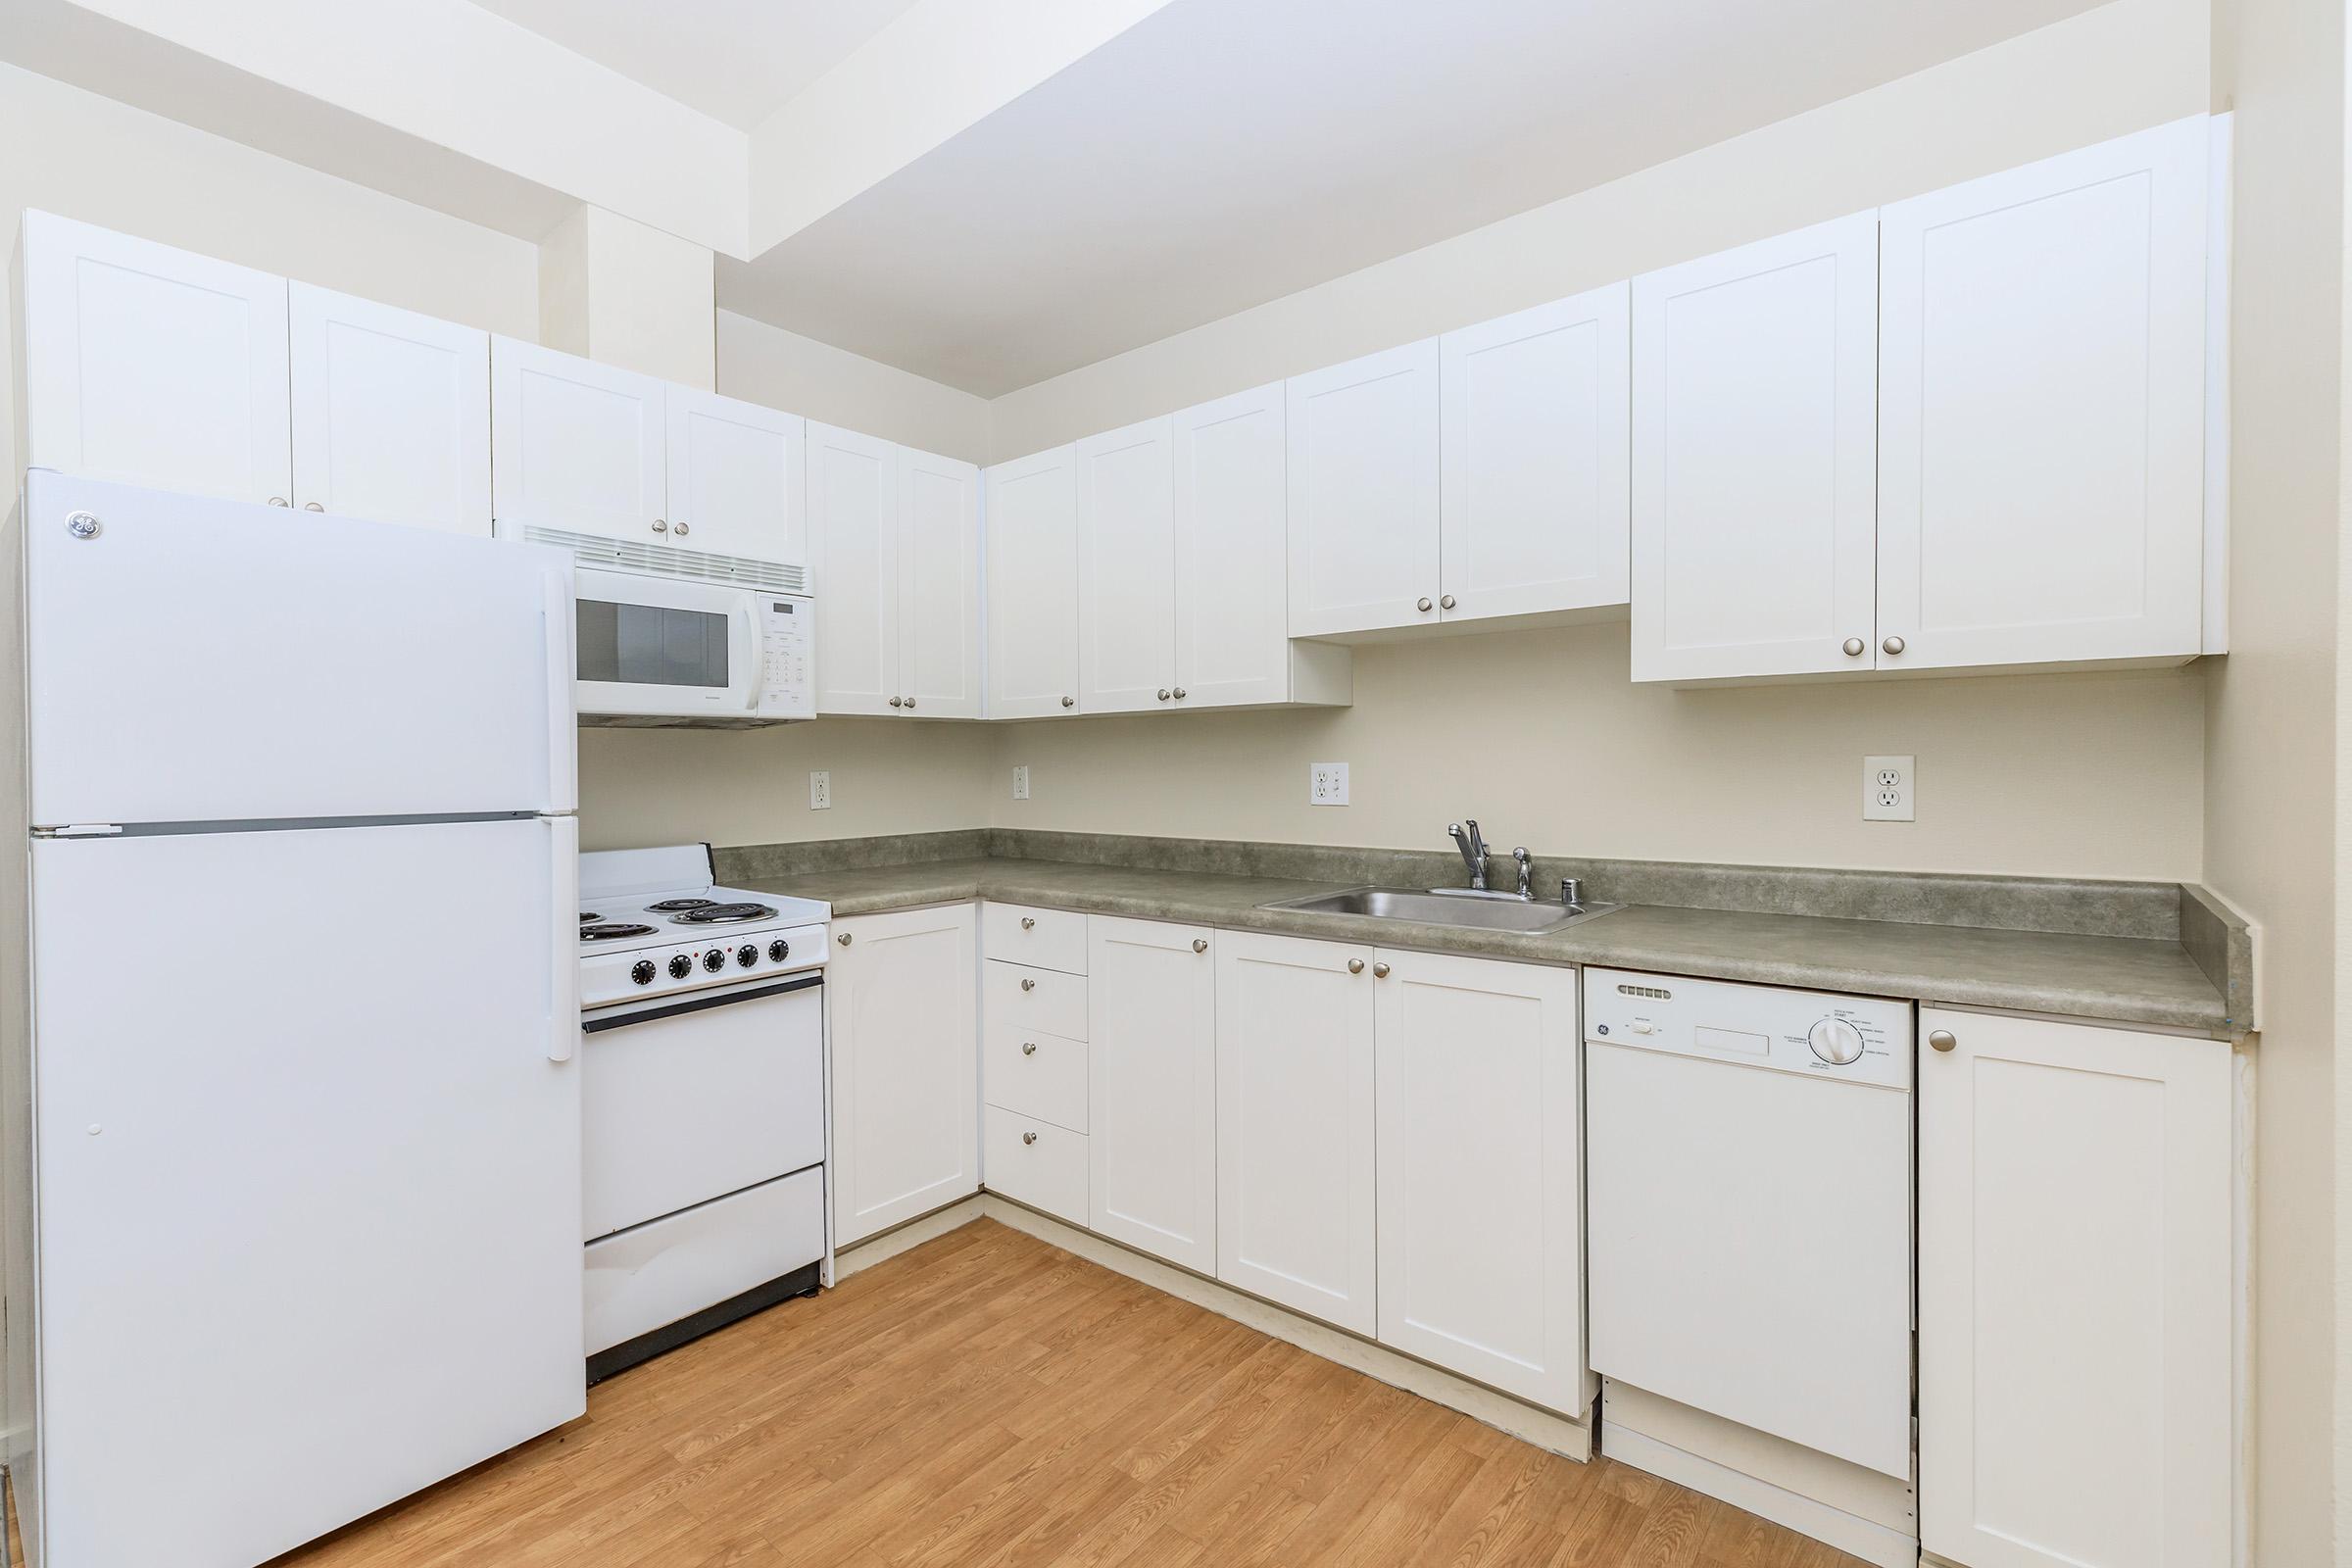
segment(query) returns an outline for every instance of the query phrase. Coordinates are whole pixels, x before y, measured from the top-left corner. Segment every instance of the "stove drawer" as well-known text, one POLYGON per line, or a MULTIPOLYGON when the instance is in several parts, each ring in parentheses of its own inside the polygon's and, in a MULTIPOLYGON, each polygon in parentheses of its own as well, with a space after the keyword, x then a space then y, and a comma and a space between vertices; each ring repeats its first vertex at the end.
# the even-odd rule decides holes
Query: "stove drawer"
POLYGON ((818 1166, 587 1245, 584 1250, 585 1349, 592 1355, 739 1295, 819 1259, 823 1255, 824 1173, 818 1166))
POLYGON ((982 964, 982 1013, 984 1025, 992 1030, 1001 1027, 1041 1031, 1077 1041, 1088 1038, 1088 980, 1083 976, 991 960, 982 964))
POLYGON ((1087 973, 1087 918, 1084 914, 1016 905, 992 903, 981 906, 981 952, 987 957, 1081 975, 1087 973))
POLYGON ((998 1025, 986 1030, 983 1051, 983 1072, 987 1102, 1083 1134, 1088 1130, 1089 1048, 1085 1043, 1011 1025, 998 1025))
POLYGON ((993 1191, 1084 1228, 1089 1222, 1089 1142, 1085 1136, 992 1104, 984 1112, 984 1182, 993 1191))

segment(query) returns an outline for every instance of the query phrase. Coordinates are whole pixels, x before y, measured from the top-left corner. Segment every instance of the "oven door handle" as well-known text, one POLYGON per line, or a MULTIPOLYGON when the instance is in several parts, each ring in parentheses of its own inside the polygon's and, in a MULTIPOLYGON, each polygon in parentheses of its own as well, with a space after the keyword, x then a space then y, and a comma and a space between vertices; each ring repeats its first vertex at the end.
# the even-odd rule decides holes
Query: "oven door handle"
POLYGON ((796 976, 770 984, 712 996, 689 997, 673 1003, 620 1015, 586 1019, 579 1025, 583 1033, 592 1034, 817 988, 824 983, 820 972, 796 976))

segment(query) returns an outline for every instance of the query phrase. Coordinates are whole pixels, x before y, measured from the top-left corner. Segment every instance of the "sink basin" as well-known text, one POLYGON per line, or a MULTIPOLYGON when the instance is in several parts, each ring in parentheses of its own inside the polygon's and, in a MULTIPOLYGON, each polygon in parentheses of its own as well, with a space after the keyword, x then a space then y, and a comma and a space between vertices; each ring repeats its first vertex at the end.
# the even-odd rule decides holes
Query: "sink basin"
POLYGON ((1477 929, 1537 933, 1552 932, 1613 911, 1623 906, 1611 904, 1587 904, 1572 911, 1557 904, 1433 890, 1365 887, 1267 904, 1259 907, 1364 916, 1477 929))

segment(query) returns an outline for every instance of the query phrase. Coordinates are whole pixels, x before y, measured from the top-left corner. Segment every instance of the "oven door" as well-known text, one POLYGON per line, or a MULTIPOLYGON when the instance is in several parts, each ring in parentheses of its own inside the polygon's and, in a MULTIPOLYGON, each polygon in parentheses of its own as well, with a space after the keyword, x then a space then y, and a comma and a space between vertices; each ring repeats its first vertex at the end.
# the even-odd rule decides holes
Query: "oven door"
POLYGON ((595 1013, 583 1020, 582 1147, 584 1240, 590 1241, 821 1162, 824 1156, 821 970, 757 981, 729 990, 691 994, 595 1013))
POLYGON ((626 575, 584 568, 575 572, 576 710, 587 715, 699 716, 748 714, 758 707, 760 684, 760 642, 754 595, 740 588, 626 575))

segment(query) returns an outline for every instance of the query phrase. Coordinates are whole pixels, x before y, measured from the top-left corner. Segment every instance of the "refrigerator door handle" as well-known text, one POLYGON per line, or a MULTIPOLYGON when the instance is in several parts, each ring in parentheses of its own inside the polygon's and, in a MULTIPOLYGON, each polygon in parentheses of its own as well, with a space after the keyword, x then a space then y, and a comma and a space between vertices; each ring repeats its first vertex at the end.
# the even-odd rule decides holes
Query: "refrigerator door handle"
POLYGON ((547 704, 550 809, 560 811, 576 808, 577 799, 574 628, 576 616, 572 576, 568 565, 542 575, 544 643, 547 676, 547 704))
POLYGON ((571 1060, 580 1039, 578 989, 579 963, 577 953, 578 860, 578 821, 570 816, 551 816, 542 818, 550 833, 552 916, 550 928, 550 977, 545 1044, 548 1059, 560 1063, 571 1060))

